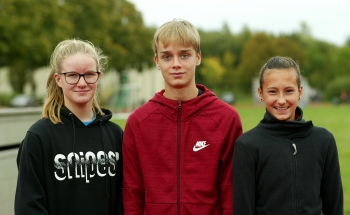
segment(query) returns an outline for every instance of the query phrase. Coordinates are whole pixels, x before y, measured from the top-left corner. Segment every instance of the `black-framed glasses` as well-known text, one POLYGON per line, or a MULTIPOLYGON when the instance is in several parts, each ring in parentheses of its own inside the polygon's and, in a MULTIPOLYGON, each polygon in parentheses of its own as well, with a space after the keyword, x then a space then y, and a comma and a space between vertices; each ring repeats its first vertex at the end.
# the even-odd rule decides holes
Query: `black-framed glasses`
POLYGON ((76 72, 62 72, 59 74, 63 74, 65 77, 65 81, 69 84, 77 84, 79 81, 81 77, 83 77, 86 83, 89 84, 93 84, 97 82, 98 81, 100 72, 96 71, 98 72, 87 72, 83 74, 80 74, 76 72))

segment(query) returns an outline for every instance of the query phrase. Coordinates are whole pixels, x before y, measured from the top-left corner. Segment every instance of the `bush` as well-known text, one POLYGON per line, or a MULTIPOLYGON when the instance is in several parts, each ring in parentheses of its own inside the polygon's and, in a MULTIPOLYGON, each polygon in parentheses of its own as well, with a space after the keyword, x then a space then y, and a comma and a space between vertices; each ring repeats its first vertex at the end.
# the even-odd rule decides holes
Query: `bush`
POLYGON ((348 76, 341 76, 343 77, 338 77, 336 78, 332 81, 328 83, 325 89, 324 94, 326 99, 329 100, 333 100, 340 99, 340 96, 341 92, 345 90, 348 94, 349 96, 350 90, 350 77, 348 76))
POLYGON ((9 106, 10 102, 10 101, 14 96, 13 94, 5 93, 1 93, 0 96, 0 107, 5 107, 9 106))

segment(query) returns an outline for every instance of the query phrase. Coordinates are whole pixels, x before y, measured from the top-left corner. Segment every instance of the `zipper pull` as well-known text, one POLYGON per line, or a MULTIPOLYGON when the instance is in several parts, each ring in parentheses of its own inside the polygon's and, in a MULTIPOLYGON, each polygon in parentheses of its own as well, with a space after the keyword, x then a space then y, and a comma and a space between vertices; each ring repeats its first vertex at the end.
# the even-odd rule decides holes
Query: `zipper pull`
POLYGON ((182 101, 179 100, 178 103, 178 108, 181 109, 182 107, 182 101))
POLYGON ((294 151, 293 155, 296 155, 297 154, 297 150, 296 145, 295 143, 292 143, 293 149, 294 147, 294 151))

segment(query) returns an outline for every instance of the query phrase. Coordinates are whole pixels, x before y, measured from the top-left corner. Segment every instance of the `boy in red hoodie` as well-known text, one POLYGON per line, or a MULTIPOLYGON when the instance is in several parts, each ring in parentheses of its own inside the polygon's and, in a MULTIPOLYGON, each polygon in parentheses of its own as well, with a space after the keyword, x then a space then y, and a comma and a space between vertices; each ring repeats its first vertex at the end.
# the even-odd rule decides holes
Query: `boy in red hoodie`
POLYGON ((124 211, 126 215, 131 214, 155 215, 162 214, 172 215, 178 214, 185 215, 190 214, 213 215, 232 214, 232 159, 234 142, 242 133, 242 127, 240 117, 235 109, 222 101, 212 92, 203 85, 195 85, 195 68, 201 63, 200 38, 197 30, 190 22, 182 20, 173 20, 162 25, 155 33, 153 43, 155 53, 154 60, 157 67, 161 72, 165 81, 165 89, 155 94, 153 98, 133 112, 128 119, 126 124, 123 141, 123 164, 124 168, 123 193, 124 211))

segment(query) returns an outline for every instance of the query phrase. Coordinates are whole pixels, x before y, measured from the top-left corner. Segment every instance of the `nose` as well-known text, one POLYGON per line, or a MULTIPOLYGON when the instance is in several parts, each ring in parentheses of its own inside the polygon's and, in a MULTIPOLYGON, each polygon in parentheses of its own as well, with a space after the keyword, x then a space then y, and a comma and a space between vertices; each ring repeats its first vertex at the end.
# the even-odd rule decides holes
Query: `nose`
POLYGON ((171 66, 175 69, 181 68, 180 60, 178 56, 174 56, 173 66, 171 66))
POLYGON ((87 84, 84 78, 84 75, 79 75, 79 79, 77 85, 78 86, 83 86, 87 85, 87 84))
POLYGON ((279 104, 283 104, 287 101, 286 100, 283 93, 279 94, 279 95, 277 99, 277 101, 279 104))

